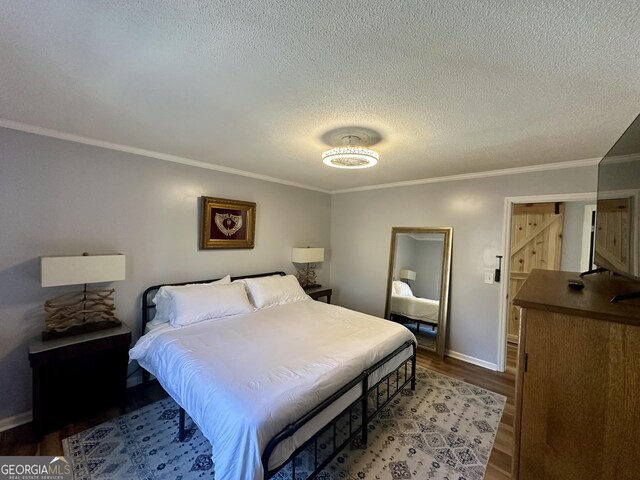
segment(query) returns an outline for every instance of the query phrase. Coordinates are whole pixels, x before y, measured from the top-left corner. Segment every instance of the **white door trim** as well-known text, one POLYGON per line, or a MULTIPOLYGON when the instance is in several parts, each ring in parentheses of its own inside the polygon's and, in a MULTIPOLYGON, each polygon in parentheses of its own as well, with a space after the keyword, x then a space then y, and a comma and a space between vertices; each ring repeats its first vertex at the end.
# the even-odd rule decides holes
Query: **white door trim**
POLYGON ((596 192, 586 192, 584 193, 554 194, 505 197, 503 219, 503 256, 500 295, 497 362, 498 370, 504 372, 506 369, 506 346, 507 340, 508 302, 507 298, 509 285, 511 229, 511 215, 513 204, 556 202, 583 201, 596 201, 597 196, 596 192))

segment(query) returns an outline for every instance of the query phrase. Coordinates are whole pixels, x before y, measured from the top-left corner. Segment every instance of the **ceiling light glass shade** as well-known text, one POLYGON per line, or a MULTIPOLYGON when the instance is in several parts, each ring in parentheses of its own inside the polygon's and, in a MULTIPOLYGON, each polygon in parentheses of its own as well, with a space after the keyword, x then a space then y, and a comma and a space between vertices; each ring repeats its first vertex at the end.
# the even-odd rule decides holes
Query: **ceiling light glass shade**
POLYGON ((326 151, 322 155, 323 163, 329 166, 337 168, 348 168, 352 169, 361 168, 368 168, 377 164, 379 157, 378 153, 369 149, 357 146, 342 146, 326 151))

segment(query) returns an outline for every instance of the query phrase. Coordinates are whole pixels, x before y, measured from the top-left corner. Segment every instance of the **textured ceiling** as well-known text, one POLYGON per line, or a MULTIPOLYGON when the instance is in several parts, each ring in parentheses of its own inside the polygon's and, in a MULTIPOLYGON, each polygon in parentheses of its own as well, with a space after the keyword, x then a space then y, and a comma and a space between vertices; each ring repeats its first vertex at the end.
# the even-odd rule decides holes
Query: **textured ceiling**
POLYGON ((0 115, 2 119, 252 172, 329 190, 603 156, 640 110, 640 11, 637 1, 598 0, 548 1, 443 1, 231 0, 194 1, 0 0, 0 115), (347 171, 325 167, 320 160, 325 132, 345 126, 359 126, 377 130, 383 139, 375 146, 382 156, 379 165, 369 170, 347 171))

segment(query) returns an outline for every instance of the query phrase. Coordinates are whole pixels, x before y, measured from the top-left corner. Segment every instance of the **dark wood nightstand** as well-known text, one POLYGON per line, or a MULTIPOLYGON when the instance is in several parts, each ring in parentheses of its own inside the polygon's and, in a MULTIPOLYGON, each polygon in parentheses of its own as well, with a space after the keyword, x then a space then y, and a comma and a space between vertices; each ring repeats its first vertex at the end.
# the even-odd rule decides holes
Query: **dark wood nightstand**
POLYGON ((326 297, 327 301, 325 302, 329 304, 331 303, 332 287, 317 287, 306 290, 305 289, 305 293, 315 300, 317 300, 322 297, 326 297))
POLYGON ((43 433, 63 426, 70 421, 97 413, 116 404, 122 408, 126 405, 126 391, 128 352, 131 342, 131 330, 124 326, 108 329, 46 341, 34 340, 29 347, 29 360, 32 368, 33 388, 33 426, 36 437, 41 437, 43 433))

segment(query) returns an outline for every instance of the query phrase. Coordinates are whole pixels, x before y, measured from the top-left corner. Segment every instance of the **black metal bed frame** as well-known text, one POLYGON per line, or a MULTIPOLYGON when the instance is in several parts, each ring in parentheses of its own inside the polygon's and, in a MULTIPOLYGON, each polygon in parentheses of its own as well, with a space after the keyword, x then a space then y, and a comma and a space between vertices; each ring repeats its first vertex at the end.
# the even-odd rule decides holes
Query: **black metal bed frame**
MULTIPOLYGON (((407 341, 395 350, 365 370, 332 395, 297 420, 286 427, 269 441, 262 455, 262 463, 265 479, 270 479, 290 464, 291 468, 291 479, 296 480, 296 457, 313 446, 313 472, 305 478, 314 479, 347 444, 355 439, 356 435, 361 434, 361 443, 364 447, 367 443, 369 424, 374 418, 409 383, 412 391, 416 388, 416 342, 407 341), (291 436, 358 384, 362 384, 360 396, 296 449, 282 464, 270 471, 268 467, 271 456, 280 443, 291 436), (372 374, 404 352, 408 348, 412 349, 411 356, 403 361, 394 369, 370 387, 369 381, 372 374), (319 459, 318 442, 327 432, 331 432, 330 438, 333 449, 327 451, 325 444, 320 445, 325 447, 319 459), (346 425, 340 427, 340 423, 346 416, 348 420, 348 431, 346 425), (360 420, 359 424, 353 425, 356 419, 360 420), (375 400, 370 399, 375 393, 375 400), (340 433, 340 428, 347 431, 340 433), (342 437, 338 443, 338 435, 342 437), (391 381, 395 375, 395 382, 391 381), (357 413, 353 414, 354 408, 357 413)), ((208 283, 219 279, 204 280, 157 285, 147 288, 142 295, 142 334, 144 334, 152 310, 156 307, 150 300, 150 295, 164 286, 181 286, 189 284, 208 283)), ((179 407, 179 429, 178 440, 185 441, 185 409, 179 407)), ((283 271, 230 277, 233 280, 262 277, 276 275, 286 275, 283 271)), ((143 384, 148 383, 150 373, 143 368, 143 384)))

